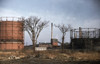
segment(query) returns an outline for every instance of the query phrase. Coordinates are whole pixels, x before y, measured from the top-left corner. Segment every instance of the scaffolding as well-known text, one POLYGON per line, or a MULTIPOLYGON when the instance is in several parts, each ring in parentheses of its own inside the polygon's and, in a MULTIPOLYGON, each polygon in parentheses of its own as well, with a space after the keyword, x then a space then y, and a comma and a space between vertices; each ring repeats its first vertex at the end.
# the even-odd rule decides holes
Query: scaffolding
POLYGON ((92 49, 90 50, 96 49, 100 49, 100 29, 96 28, 83 28, 79 27, 79 29, 73 29, 70 31, 71 45, 72 49, 92 49))
POLYGON ((96 28, 83 28, 79 27, 79 29, 72 29, 70 32, 70 37, 71 39, 78 38, 100 38, 100 29, 96 28))

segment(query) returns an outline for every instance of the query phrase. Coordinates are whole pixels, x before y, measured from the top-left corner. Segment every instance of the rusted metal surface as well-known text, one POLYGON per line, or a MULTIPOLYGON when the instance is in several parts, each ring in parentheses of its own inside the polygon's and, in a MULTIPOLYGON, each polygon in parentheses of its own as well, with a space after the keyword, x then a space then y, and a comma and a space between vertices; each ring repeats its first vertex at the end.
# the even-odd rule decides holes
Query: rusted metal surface
POLYGON ((6 21, 4 22, 0 22, 0 39, 6 39, 4 40, 11 39, 16 39, 23 40, 23 32, 22 28, 23 30, 22 23, 20 22, 10 21, 6 21))
POLYGON ((24 47, 23 43, 15 42, 11 43, 13 42, 5 42, 7 43, 4 42, 2 43, 0 43, 0 49, 3 50, 20 50, 24 48, 24 47))
POLYGON ((20 21, 22 20, 14 20, 14 19, 13 17, 11 21, 11 18, 10 21, 7 17, 5 21, 3 18, 1 18, 0 23, 0 49, 3 50, 7 50, 11 49, 9 50, 15 49, 19 49, 19 50, 24 48, 24 44, 22 43, 24 43, 23 38, 23 33, 24 35, 23 30, 23 22, 20 21))

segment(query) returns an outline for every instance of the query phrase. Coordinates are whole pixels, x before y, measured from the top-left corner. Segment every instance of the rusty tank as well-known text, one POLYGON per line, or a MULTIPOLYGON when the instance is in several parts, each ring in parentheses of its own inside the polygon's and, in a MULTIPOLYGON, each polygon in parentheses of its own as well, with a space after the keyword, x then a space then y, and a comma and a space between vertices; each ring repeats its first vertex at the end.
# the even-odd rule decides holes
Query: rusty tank
POLYGON ((6 20, 1 19, 0 22, 0 50, 22 50, 24 48, 24 44, 23 35, 24 37, 23 28, 23 24, 22 20, 16 19, 18 20, 14 20, 14 18, 11 18, 10 21, 7 17, 6 20), (11 19, 12 19, 12 20, 11 21, 11 19))

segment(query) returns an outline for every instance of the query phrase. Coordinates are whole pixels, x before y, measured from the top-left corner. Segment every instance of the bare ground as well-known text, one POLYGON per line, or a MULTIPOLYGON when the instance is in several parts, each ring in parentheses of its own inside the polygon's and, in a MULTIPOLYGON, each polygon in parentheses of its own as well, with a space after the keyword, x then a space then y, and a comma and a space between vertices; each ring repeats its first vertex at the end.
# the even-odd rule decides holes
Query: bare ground
POLYGON ((100 53, 98 52, 92 52, 94 51, 90 52, 84 52, 76 51, 72 52, 71 50, 66 50, 62 53, 61 51, 57 50, 52 50, 37 52, 33 53, 33 51, 31 50, 23 50, 25 51, 20 51, 6 52, 2 52, 1 50, 0 55, 0 64, 100 64, 99 60, 100 62, 100 53))

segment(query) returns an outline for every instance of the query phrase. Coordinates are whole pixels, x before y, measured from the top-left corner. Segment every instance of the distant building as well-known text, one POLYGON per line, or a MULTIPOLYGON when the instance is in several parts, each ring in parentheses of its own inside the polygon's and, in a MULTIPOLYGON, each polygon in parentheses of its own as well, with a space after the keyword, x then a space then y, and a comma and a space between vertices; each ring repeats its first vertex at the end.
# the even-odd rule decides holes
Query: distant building
POLYGON ((39 43, 39 47, 43 47, 52 48, 52 47, 51 43, 47 43, 41 42, 39 43))
POLYGON ((53 47, 54 47, 58 46, 58 39, 51 39, 51 43, 53 47))
POLYGON ((43 47, 52 48, 56 48, 61 47, 57 44, 59 43, 58 40, 59 39, 51 39, 51 43, 47 43, 41 42, 39 43, 39 47, 43 47))

